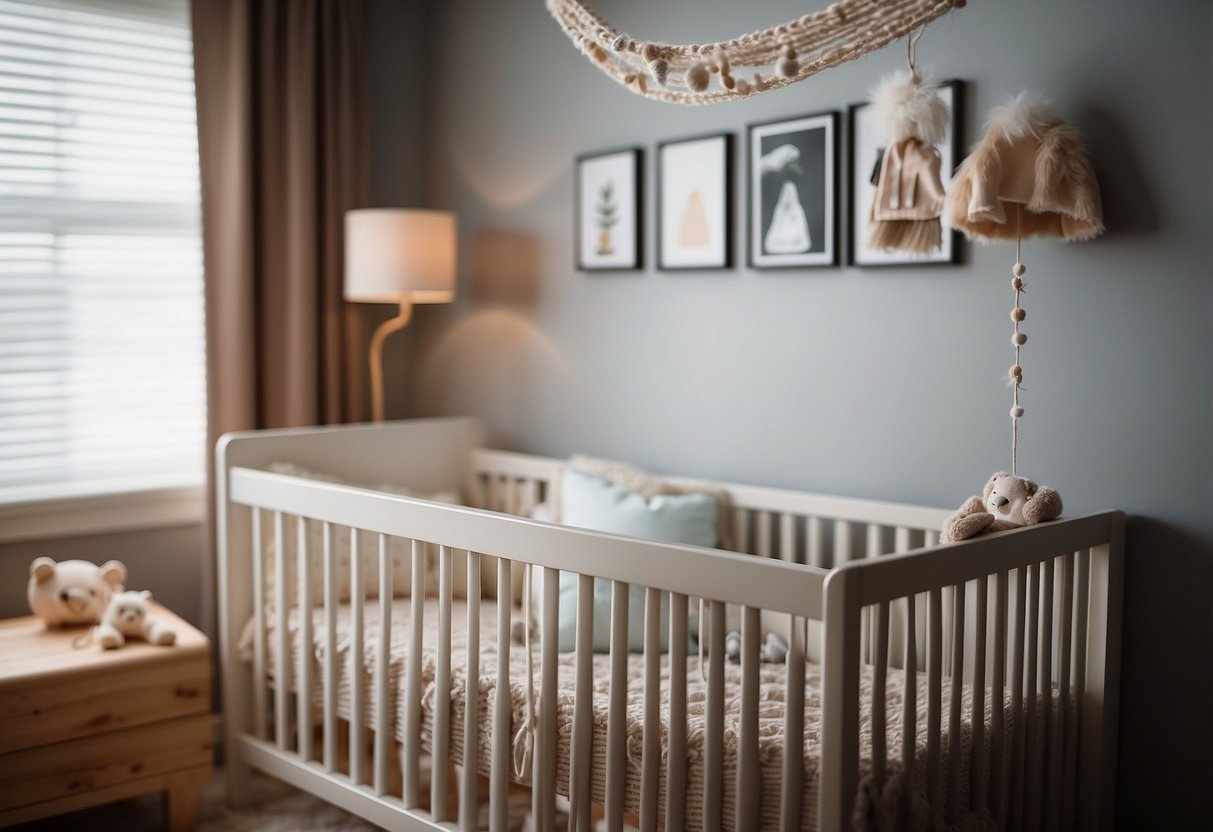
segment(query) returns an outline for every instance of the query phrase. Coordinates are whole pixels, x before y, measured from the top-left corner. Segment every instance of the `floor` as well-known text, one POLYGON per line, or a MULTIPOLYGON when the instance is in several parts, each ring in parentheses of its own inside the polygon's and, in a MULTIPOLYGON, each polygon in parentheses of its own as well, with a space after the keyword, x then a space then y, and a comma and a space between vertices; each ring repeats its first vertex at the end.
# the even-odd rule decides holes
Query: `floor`
MULTIPOLYGON (((229 810, 224 802, 223 771, 218 769, 215 777, 204 789, 198 815, 197 832, 298 832, 303 829, 321 832, 361 832, 378 829, 378 827, 268 777, 258 776, 254 788, 254 799, 249 808, 238 811, 229 810)), ((75 832, 86 829, 96 832, 160 832, 163 828, 160 795, 148 795, 11 828, 12 832, 75 832)))

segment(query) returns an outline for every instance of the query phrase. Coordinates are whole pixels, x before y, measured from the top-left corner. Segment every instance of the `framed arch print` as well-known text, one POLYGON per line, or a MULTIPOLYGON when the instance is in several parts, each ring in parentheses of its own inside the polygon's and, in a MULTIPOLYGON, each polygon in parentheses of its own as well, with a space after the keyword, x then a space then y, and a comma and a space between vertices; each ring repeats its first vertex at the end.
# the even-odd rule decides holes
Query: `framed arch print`
POLYGON ((733 263, 732 227, 733 221, 733 135, 723 133, 660 143, 657 148, 658 205, 657 209, 658 268, 664 270, 697 270, 730 268, 733 263))
POLYGON ((747 227, 749 266, 759 269, 826 267, 838 264, 838 112, 829 111, 748 126, 748 213, 747 227))
POLYGON ((643 234, 643 151, 637 147, 581 155, 577 157, 575 175, 575 268, 584 271, 636 270, 642 268, 643 234))

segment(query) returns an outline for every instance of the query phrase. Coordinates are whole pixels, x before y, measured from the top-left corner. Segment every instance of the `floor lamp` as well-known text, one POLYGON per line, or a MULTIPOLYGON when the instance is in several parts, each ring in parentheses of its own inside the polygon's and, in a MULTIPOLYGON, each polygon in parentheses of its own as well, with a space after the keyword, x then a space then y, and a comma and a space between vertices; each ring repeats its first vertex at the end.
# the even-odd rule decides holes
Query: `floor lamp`
POLYGON ((388 336, 404 328, 411 320, 413 304, 448 303, 454 299, 456 280, 456 222, 452 212, 406 209, 358 209, 345 214, 345 263, 344 296, 347 301, 370 303, 399 303, 399 314, 378 327, 370 341, 369 356, 373 420, 380 423, 384 418, 384 397, 382 363, 382 348, 388 336))

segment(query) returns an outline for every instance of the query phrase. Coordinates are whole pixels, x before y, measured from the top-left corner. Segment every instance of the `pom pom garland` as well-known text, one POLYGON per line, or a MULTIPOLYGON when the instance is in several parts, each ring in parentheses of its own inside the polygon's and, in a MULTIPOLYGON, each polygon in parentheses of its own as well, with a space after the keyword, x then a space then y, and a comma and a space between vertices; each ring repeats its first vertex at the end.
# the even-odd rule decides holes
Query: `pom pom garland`
POLYGON ((1013 334, 1012 343, 1016 346, 1021 346, 1027 343, 1027 335, 1022 332, 1016 332, 1013 334))
POLYGON ((616 30, 582 0, 544 0, 550 14, 576 46, 614 80, 647 97, 671 103, 688 104, 719 103, 779 88, 883 48, 964 4, 966 0, 901 0, 892 6, 870 0, 842 0, 788 22, 725 40, 704 44, 651 43, 616 30), (660 59, 666 61, 668 78, 662 86, 642 91, 636 79, 644 73, 656 80, 651 64, 660 59), (722 80, 719 86, 704 83, 703 74, 694 67, 709 57, 722 80), (719 63, 715 56, 728 49, 728 64, 719 63), (758 70, 767 76, 761 81, 758 70))
POLYGON ((1013 420, 1017 420, 1023 417, 1025 411, 1023 407, 1018 405, 1014 405, 1010 411, 1010 415, 1013 420))
POLYGON ((1010 316, 1012 321, 1016 322, 1016 323, 1024 321, 1026 317, 1026 311, 1022 308, 1017 306, 1012 309, 1010 316))

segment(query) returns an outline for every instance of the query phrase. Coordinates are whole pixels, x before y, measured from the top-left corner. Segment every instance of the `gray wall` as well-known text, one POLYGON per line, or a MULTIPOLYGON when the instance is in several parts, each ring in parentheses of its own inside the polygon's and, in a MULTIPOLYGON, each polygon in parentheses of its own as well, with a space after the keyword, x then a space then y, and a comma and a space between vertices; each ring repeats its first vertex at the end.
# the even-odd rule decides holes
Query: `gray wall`
POLYGON ((78 558, 100 564, 111 559, 121 560, 128 568, 128 586, 133 589, 150 589, 157 600, 193 624, 201 627, 202 529, 201 524, 17 542, 0 545, 0 619, 29 614, 26 595, 30 561, 39 556, 48 556, 58 560, 78 558))
MULTIPOLYGON (((1009 274, 1011 247, 969 248, 962 267, 868 271, 843 268, 795 272, 579 274, 572 265, 572 157, 583 150, 644 144, 650 192, 646 262, 653 263, 653 145, 657 140, 721 129, 743 136, 745 123, 844 106, 859 99, 880 74, 904 64, 904 49, 894 47, 780 92, 731 105, 690 109, 640 100, 605 79, 568 43, 537 0, 444 2, 432 22, 429 110, 403 110, 394 85, 416 56, 376 54, 376 197, 383 204, 414 204, 421 179, 431 206, 456 209, 461 220, 462 292, 455 306, 420 310, 407 337, 392 345, 393 415, 472 414, 483 417, 497 446, 560 455, 576 451, 622 457, 655 470, 954 507, 1008 463, 1009 274), (430 125, 425 169, 406 168, 390 154, 422 123, 430 125)), ((1210 6, 1195 2, 978 2, 932 25, 919 46, 919 62, 969 82, 967 137, 976 140, 986 110, 1024 87, 1048 95, 1091 141, 1111 232, 1094 243, 1029 242, 1024 251, 1029 289, 1020 469, 1062 491, 1069 515, 1116 507, 1130 513, 1119 788, 1122 828, 1176 826, 1213 813, 1207 782, 1213 733, 1210 663, 1213 518, 1210 415, 1211 341, 1210 6)), ((706 0, 601 0, 599 10, 622 29, 645 36, 689 41, 727 37, 802 14, 803 0, 751 4, 706 0)))

